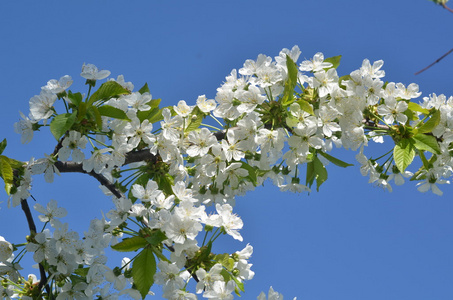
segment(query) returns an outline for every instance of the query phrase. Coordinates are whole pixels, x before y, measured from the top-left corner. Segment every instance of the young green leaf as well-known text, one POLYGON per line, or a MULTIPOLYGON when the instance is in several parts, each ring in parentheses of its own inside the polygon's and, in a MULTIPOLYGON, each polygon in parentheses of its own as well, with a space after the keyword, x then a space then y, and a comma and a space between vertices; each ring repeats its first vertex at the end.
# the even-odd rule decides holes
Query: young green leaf
POLYGON ((68 99, 72 102, 70 103, 74 104, 77 108, 83 100, 83 97, 81 93, 80 92, 76 93, 72 93, 71 91, 68 91, 67 96, 68 94, 68 99))
POLYGON ((7 142, 6 137, 0 144, 0 154, 2 154, 7 145, 7 142))
POLYGON ((114 81, 108 81, 104 83, 103 83, 96 92, 92 94, 88 102, 87 101, 87 106, 91 106, 94 102, 101 100, 107 100, 113 97, 117 97, 124 94, 128 94, 131 92, 130 91, 123 87, 118 83, 114 81))
POLYGON ((102 129, 102 118, 98 108, 95 106, 91 106, 89 110, 94 116, 96 123, 99 129, 102 129))
POLYGON ((134 260, 132 266, 132 276, 135 285, 137 289, 140 293, 143 299, 145 298, 154 282, 154 276, 156 272, 156 263, 154 255, 152 249, 148 248, 144 248, 138 255, 134 260))
POLYGON ((185 133, 198 129, 201 124, 204 117, 204 115, 202 111, 197 107, 195 107, 192 111, 188 119, 188 124, 184 131, 185 133))
POLYGON ((412 111, 416 111, 421 113, 425 115, 427 115, 429 114, 429 110, 421 107, 418 103, 413 102, 409 102, 408 105, 408 109, 412 111))
POLYGON ((318 153, 331 162, 336 165, 345 168, 351 166, 353 166, 353 164, 350 164, 340 160, 324 152, 320 151, 316 152, 318 153))
POLYGON ((439 124, 441 117, 440 111, 439 110, 435 110, 435 112, 431 115, 430 119, 423 124, 423 125, 418 128, 418 132, 421 133, 429 133, 439 124))
POLYGON ((254 186, 257 186, 257 176, 255 168, 254 168, 248 164, 243 161, 241 161, 242 165, 242 168, 248 171, 249 175, 249 176, 246 177, 250 179, 250 180, 254 186))
POLYGON ((424 151, 428 151, 434 154, 440 154, 440 148, 437 141, 435 137, 431 135, 421 134, 420 133, 413 136, 413 142, 416 149, 424 151))
POLYGON ((126 120, 130 121, 130 119, 129 119, 124 111, 115 107, 107 105, 103 105, 99 107, 98 106, 99 113, 103 116, 105 116, 117 119, 126 120))
POLYGON ((150 93, 149 87, 148 86, 146 82, 143 87, 138 90, 140 91, 137 91, 141 94, 148 93, 150 93))
POLYGON ((126 238, 122 241, 119 243, 112 246, 111 247, 113 250, 121 252, 128 252, 135 251, 141 248, 143 248, 148 244, 145 238, 137 236, 129 238, 126 238))
POLYGON ((414 146, 411 140, 406 139, 402 139, 394 148, 393 153, 394 160, 397 167, 400 172, 403 173, 407 167, 411 164, 415 156, 415 151, 414 146))
POLYGON ((327 171, 325 167, 322 163, 317 156, 314 156, 313 162, 314 164, 314 173, 316 174, 317 190, 319 193, 319 187, 326 181, 328 177, 327 175, 327 171))
POLYGON ((58 115, 53 119, 50 125, 50 130, 53 135, 57 141, 66 133, 66 131, 70 130, 76 119, 77 114, 78 113, 74 112, 71 114, 67 113, 58 115))
POLYGON ((311 161, 307 163, 306 178, 306 186, 311 187, 313 183, 315 178, 314 163, 315 162, 311 161))
POLYGON ((340 61, 342 56, 340 55, 331 57, 325 59, 324 62, 332 63, 334 69, 335 67, 335 69, 340 65, 340 61))
POLYGON ((150 115, 148 117, 149 122, 152 123, 152 124, 160 121, 163 120, 163 115, 162 113, 163 109, 155 108, 153 110, 152 108, 150 115))
POLYGON ((156 245, 160 245, 162 242, 163 241, 167 239, 166 235, 160 230, 154 230, 149 236, 145 237, 146 241, 150 244, 156 246, 156 245))
POLYGON ((7 159, 5 159, 3 155, 0 158, 0 174, 5 184, 5 189, 7 194, 10 195, 11 189, 13 185, 13 170, 7 159))
POLYGON ((312 106, 309 102, 302 99, 299 99, 297 102, 302 110, 310 114, 310 115, 314 115, 314 111, 312 106))
POLYGON ((281 104, 284 106, 288 106, 293 102, 294 98, 294 90, 297 84, 297 80, 298 70, 297 66, 291 58, 287 55, 286 56, 286 63, 288 71, 288 75, 284 85, 284 89, 283 96, 281 99, 281 104))

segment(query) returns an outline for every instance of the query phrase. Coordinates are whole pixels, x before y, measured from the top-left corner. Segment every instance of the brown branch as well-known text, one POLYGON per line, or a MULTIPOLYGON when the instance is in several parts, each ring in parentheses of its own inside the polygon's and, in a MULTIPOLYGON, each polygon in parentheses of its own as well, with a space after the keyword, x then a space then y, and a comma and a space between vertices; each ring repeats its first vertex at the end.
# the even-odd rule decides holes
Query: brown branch
POLYGON ((416 75, 417 75, 421 73, 430 68, 444 58, 452 52, 453 52, 453 48, 451 49, 446 53, 439 58, 434 62, 428 66, 421 70, 413 74, 416 75))
MULTIPOLYGON (((26 199, 21 199, 21 207, 25 214, 31 235, 34 236, 36 233, 36 226, 34 222, 32 214, 27 201, 26 199)), ((40 262, 39 265, 39 270, 41 278, 38 285, 38 289, 41 290, 43 286, 45 287, 46 291, 51 299, 53 299, 49 285, 47 283, 47 278, 46 273, 42 264, 40 262)))
POLYGON ((377 129, 390 130, 390 127, 386 125, 379 124, 371 121, 367 119, 364 119, 362 122, 364 125, 376 128, 377 129))
POLYGON ((453 9, 449 8, 446 4, 445 2, 443 5, 442 3, 443 8, 449 11, 449 12, 453 13, 453 9))
POLYGON ((93 171, 89 172, 85 171, 82 166, 82 163, 66 162, 56 161, 55 165, 61 173, 80 173, 87 174, 93 177, 98 180, 100 184, 106 187, 112 194, 118 198, 122 198, 124 195, 118 190, 114 184, 109 181, 106 177, 93 171))

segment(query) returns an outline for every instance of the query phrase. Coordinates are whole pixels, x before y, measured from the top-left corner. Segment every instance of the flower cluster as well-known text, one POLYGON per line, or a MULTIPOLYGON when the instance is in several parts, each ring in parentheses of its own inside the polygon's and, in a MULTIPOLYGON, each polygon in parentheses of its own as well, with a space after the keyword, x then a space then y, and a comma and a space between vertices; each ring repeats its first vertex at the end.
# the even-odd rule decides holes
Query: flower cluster
MULTIPOLYGON (((210 299, 230 299, 244 291, 244 282, 254 277, 249 260, 254 249, 250 245, 234 253, 213 254, 212 245, 220 235, 228 235, 241 242, 243 222, 233 211, 236 196, 242 195, 269 180, 283 191, 303 192, 310 191, 315 181, 317 190, 327 178, 326 165, 330 162, 343 168, 350 165, 329 154, 335 146, 358 151, 357 157, 362 175, 369 176, 370 182, 392 191, 391 184, 402 185, 407 177, 418 182, 418 190, 441 194, 438 184, 449 183, 453 165, 450 153, 453 140, 453 98, 433 95, 424 98, 421 104, 410 101, 421 95, 416 84, 384 83, 383 61, 372 63, 365 59, 360 68, 341 78, 337 73, 340 57, 324 58, 322 53, 315 54, 313 58, 296 64, 301 52, 297 46, 283 50, 274 58, 261 54, 254 60, 247 60, 239 70, 233 70, 216 92, 215 100, 200 95, 193 106, 182 100, 175 106, 160 107, 160 99, 153 99, 147 85, 135 92, 133 84, 125 81, 123 76, 108 80, 91 94, 96 82, 109 76, 110 71, 99 71, 94 65, 83 65, 81 76, 87 79, 89 90, 86 97, 68 90, 73 80, 68 76, 49 81, 40 94, 30 99, 30 114, 15 125, 16 131, 22 134, 22 142, 29 142, 39 127, 47 126, 59 142, 52 154, 29 162, 18 169, 11 198, 14 207, 29 197, 32 175, 43 174, 47 182, 52 182, 55 173, 72 172, 88 173, 99 181, 105 194, 113 199, 114 208, 105 215, 109 219, 93 220, 83 239, 57 219, 67 213, 52 200, 45 208, 36 203, 35 209, 41 213, 39 220, 52 227, 31 235, 25 248, 48 274, 47 282, 39 286, 38 294, 55 294, 60 299, 73 297, 78 299, 109 295, 113 298, 126 294, 134 298, 145 298, 154 283, 163 286, 163 296, 168 299, 196 299, 196 293, 210 299), (119 252, 139 251, 134 258, 113 269, 106 267, 105 248, 110 247, 119 252), (389 152, 376 159, 368 158, 364 152, 370 141, 382 143, 388 135, 394 142, 389 152), (416 156, 420 156, 421 164, 414 173, 407 170, 416 156), (190 279, 196 280, 195 294, 186 290, 190 279), (66 112, 57 114, 57 99, 63 103, 66 112)), ((12 245, 0 239, 0 258, 9 269, 0 274, 15 284, 19 283, 18 268, 11 259, 12 245)), ((269 299, 284 298, 270 288, 269 299)), ((11 285, 7 284, 3 288, 7 292, 11 285)), ((265 299, 264 292, 257 299, 265 299)))

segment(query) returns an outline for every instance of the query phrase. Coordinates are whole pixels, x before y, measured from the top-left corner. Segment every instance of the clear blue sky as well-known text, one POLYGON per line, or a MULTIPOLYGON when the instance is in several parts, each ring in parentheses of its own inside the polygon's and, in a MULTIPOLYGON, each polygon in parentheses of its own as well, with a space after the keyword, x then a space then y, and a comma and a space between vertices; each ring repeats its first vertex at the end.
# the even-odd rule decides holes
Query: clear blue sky
MULTIPOLYGON (((451 36, 453 14, 426 0, 339 1, 335 0, 315 1, 302 0, 284 1, 141 1, 55 1, 1 1, 0 6, 0 57, 2 69, 0 76, 1 130, 0 139, 7 138, 8 144, 5 154, 24 161, 41 157, 53 151, 55 141, 48 131, 37 132, 31 144, 20 145, 20 136, 14 133, 13 123, 19 120, 19 111, 28 113, 28 102, 48 80, 71 74, 75 82, 70 90, 86 92, 84 81, 79 75, 83 63, 92 63, 117 75, 122 74, 138 88, 148 81, 153 98, 161 98, 165 105, 171 105, 182 99, 192 104, 201 93, 214 99, 216 89, 233 68, 240 68, 246 59, 255 59, 260 52, 274 57, 282 49, 298 45, 302 51, 301 58, 310 58, 320 50, 327 57, 342 54, 343 58, 338 70, 343 76, 360 67, 363 59, 384 60, 385 80, 406 83, 417 82, 424 97, 432 93, 453 95, 453 54, 421 75, 413 76, 415 72, 429 64, 453 47, 451 36)), ((344 169, 329 165, 329 178, 319 193, 303 194, 281 193, 269 184, 237 200, 236 211, 244 220, 244 244, 225 237, 221 243, 230 251, 240 250, 249 242, 255 249, 252 260, 255 279, 246 283, 246 293, 241 299, 255 299, 261 290, 267 291, 271 285, 288 299, 297 296, 299 300, 342 300, 369 299, 404 300, 453 299, 453 187, 443 185, 444 197, 418 193, 413 183, 394 188, 394 193, 385 192, 367 183, 356 166, 344 169)), ((42 205, 54 198, 69 210, 69 215, 63 220, 82 232, 87 229, 89 220, 100 216, 100 210, 107 212, 112 204, 98 189, 98 184, 86 176, 65 174, 47 185, 41 176, 35 177, 32 194, 42 205)), ((19 208, 7 209, 5 195, 0 197, 0 234, 12 242, 22 242, 19 238, 27 233, 25 218, 19 208)), ((354 164, 354 153, 338 150, 337 157, 354 164)))

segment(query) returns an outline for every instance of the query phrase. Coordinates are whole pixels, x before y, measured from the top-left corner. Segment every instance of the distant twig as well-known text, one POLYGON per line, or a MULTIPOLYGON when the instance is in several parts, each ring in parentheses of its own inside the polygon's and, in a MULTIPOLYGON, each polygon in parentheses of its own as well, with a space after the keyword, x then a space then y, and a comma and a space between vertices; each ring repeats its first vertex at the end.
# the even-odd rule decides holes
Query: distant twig
POLYGON ((451 12, 452 13, 453 13, 453 9, 449 8, 445 3, 441 5, 443 6, 443 8, 451 12))
POLYGON ((437 63, 448 55, 452 52, 453 52, 453 48, 451 49, 446 53, 439 58, 434 62, 428 66, 421 70, 415 73, 414 75, 417 75, 423 72, 431 67, 437 63))

